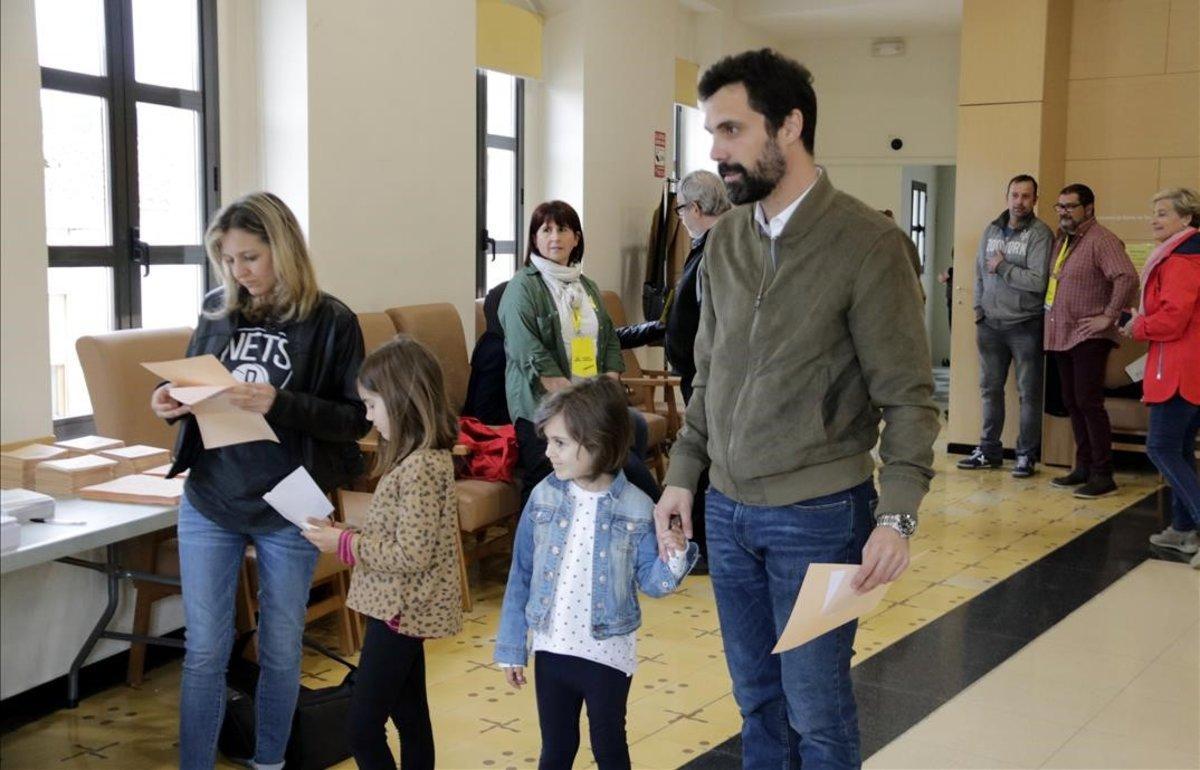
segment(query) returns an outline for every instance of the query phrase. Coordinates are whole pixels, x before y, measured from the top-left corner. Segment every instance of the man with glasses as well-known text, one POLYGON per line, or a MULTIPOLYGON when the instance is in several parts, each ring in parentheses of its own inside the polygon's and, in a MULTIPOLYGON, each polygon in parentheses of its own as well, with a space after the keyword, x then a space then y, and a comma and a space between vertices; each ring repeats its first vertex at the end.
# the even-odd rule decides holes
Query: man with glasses
POLYGON ((1053 233, 1034 213, 1037 197, 1037 181, 1024 173, 1011 179, 1007 187, 1007 208, 985 229, 976 258, 975 301, 976 334, 980 360, 980 381, 983 409, 983 427, 980 443, 971 455, 957 463, 958 469, 971 470, 1001 467, 1003 450, 1001 439, 1005 418, 1005 387, 1011 362, 1015 364, 1020 407, 1020 426, 1012 475, 1020 479, 1033 475, 1040 445, 1043 375, 1043 321, 1048 262, 1053 233))
POLYGON ((1056 206, 1060 229, 1052 251, 1053 265, 1045 299, 1044 348, 1055 359, 1061 382, 1062 398, 1069 415, 1076 444, 1074 467, 1070 473, 1052 480, 1052 485, 1063 488, 1076 487, 1074 497, 1090 499, 1113 493, 1117 488, 1113 476, 1110 421, 1104 407, 1104 377, 1109 351, 1117 345, 1119 315, 1133 302, 1138 285, 1138 275, 1119 238, 1095 220, 1093 190, 1082 184, 1070 184, 1060 192, 1056 206))

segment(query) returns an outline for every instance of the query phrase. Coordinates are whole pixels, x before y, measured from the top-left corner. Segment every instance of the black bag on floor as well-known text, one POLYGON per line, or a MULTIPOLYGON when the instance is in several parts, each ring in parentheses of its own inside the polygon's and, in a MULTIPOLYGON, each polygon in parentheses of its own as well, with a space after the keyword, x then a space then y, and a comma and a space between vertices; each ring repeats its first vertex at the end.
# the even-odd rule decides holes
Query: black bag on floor
MULTIPOLYGON (((323 770, 351 757, 347 737, 347 718, 356 670, 356 666, 306 637, 303 644, 349 668, 349 672, 341 684, 319 689, 312 689, 301 686, 285 756, 285 767, 289 770, 323 770)), ((238 763, 247 763, 254 756, 256 735, 255 724, 256 716, 254 699, 259 671, 257 663, 245 660, 241 655, 255 632, 251 631, 239 637, 234 646, 227 677, 229 691, 224 718, 218 740, 218 749, 226 758, 238 763)))

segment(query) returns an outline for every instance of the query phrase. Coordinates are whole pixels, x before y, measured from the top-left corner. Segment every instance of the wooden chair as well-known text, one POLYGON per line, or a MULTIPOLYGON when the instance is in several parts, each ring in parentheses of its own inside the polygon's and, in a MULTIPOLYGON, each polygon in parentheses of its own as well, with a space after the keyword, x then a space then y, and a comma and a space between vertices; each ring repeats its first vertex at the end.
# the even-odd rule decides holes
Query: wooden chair
MULTIPOLYGON (((177 428, 156 417, 149 407, 150 395, 160 379, 141 366, 142 362, 178 359, 185 356, 192 329, 181 327, 169 329, 133 329, 80 337, 76 346, 93 409, 93 418, 98 434, 120 439, 130 445, 139 443, 173 450, 177 428)), ((132 539, 122 545, 122 559, 134 570, 174 577, 179 577, 178 543, 174 527, 132 539)), ((148 636, 154 602, 180 593, 180 587, 145 581, 133 581, 136 598, 131 633, 148 636)), ((143 683, 146 644, 132 643, 127 668, 127 682, 134 687, 143 683)))
MULTIPOLYGON (((498 550, 505 543, 511 541, 521 509, 520 496, 515 484, 474 480, 460 480, 456 482, 460 526, 464 539, 460 568, 465 582, 467 566, 498 550), (505 527, 503 534, 492 538, 489 534, 498 524, 505 527)), ((448 399, 455 409, 460 410, 465 401, 470 370, 466 341, 461 320, 453 304, 438 303, 391 308, 387 311, 398 331, 409 335, 429 347, 442 367, 448 399)), ((469 591, 464 581, 464 608, 470 611, 472 604, 469 591)))
MULTIPOLYGON (((646 419, 649 436, 648 444, 649 458, 660 480, 664 477, 665 454, 667 448, 674 439, 682 425, 682 418, 676 395, 681 382, 680 378, 664 370, 643 369, 633 350, 623 350, 621 354, 626 368, 620 379, 630 393, 630 405, 642 412, 646 419), (662 390, 663 397, 661 401, 656 398, 658 389, 662 390)), ((613 291, 602 291, 602 298, 605 308, 614 326, 625 326, 627 321, 621 298, 613 291)))

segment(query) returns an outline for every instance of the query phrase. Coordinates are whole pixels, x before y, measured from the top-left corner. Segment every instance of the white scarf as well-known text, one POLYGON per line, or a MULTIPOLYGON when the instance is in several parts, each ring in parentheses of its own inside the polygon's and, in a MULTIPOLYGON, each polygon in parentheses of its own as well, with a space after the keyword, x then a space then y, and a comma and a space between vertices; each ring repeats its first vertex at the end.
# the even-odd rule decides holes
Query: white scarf
POLYGON ((565 266, 536 255, 531 255, 531 262, 537 268, 553 299, 560 319, 564 349, 570 351, 570 340, 576 336, 598 338, 598 321, 596 317, 596 311, 582 282, 582 269, 580 265, 565 266), (580 328, 578 336, 575 329, 575 312, 579 312, 580 328))

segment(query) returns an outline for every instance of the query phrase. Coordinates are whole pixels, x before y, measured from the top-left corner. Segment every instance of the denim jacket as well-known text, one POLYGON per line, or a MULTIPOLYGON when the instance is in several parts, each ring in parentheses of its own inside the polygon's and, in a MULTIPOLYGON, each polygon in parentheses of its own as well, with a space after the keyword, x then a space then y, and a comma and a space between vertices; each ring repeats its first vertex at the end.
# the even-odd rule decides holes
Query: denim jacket
MULTIPOLYGON (((637 598, 637 588, 655 598, 674 592, 680 582, 658 556, 658 547, 652 515, 653 503, 647 495, 628 482, 621 472, 597 504, 592 579, 592 635, 596 640, 629 633, 641 626, 641 613, 637 598)), ((565 548, 573 506, 568 494, 570 482, 560 480, 552 474, 535 487, 522 514, 515 538, 513 557, 497 633, 494 659, 496 663, 526 666, 528 630, 547 630, 554 601, 561 556, 565 548)), ((698 558, 698 545, 688 543, 686 566, 690 570, 698 558)))

